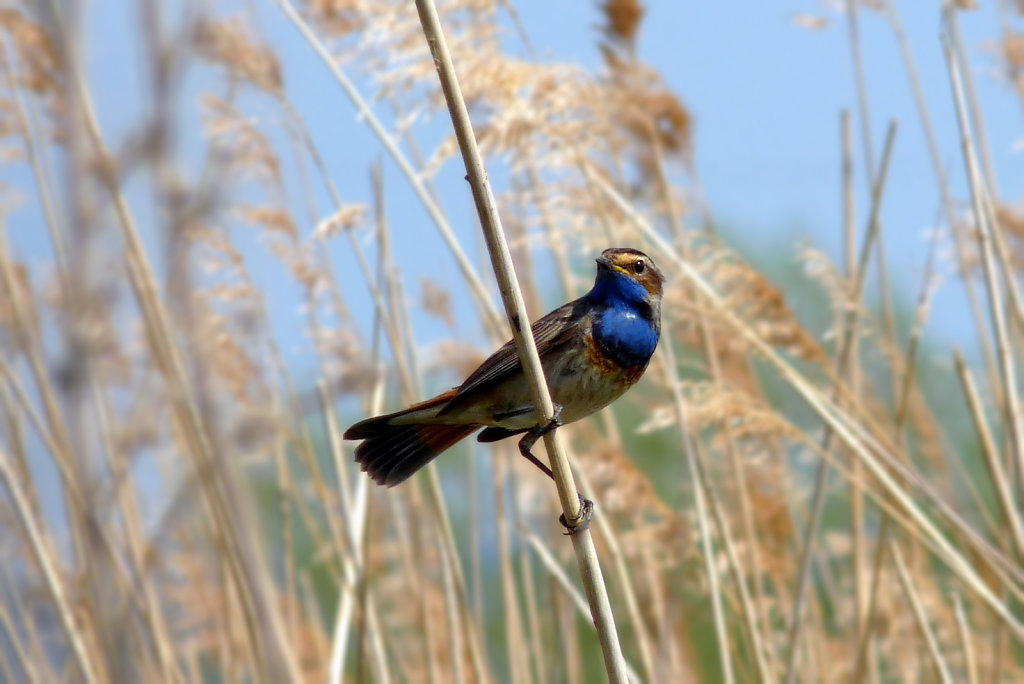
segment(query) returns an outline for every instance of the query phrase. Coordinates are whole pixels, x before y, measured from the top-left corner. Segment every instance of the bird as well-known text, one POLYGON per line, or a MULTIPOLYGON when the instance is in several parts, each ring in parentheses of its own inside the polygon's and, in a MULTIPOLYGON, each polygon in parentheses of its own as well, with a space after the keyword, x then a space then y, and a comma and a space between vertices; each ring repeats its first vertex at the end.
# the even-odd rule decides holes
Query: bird
POLYGON ((542 423, 537 417, 526 376, 513 340, 506 343, 483 362, 460 386, 394 413, 368 418, 349 427, 343 435, 345 440, 363 440, 355 447, 355 461, 376 483, 390 487, 400 484, 451 446, 483 427, 477 441, 488 443, 524 433, 519 445, 520 453, 550 477, 553 471, 530 452, 534 443, 551 429, 590 416, 618 398, 638 381, 646 369, 659 341, 661 325, 660 309, 665 277, 651 258, 636 248, 609 248, 596 259, 597 269, 594 285, 585 295, 561 306, 536 321, 531 327, 554 407, 554 419, 542 423))

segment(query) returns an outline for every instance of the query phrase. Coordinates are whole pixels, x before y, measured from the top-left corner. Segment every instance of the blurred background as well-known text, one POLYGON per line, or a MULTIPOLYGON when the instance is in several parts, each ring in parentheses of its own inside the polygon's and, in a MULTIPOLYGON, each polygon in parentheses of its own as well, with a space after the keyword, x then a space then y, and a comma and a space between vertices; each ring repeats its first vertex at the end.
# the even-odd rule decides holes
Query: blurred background
MULTIPOLYGON (((385 491, 360 474, 340 433, 351 423, 454 387, 509 334, 431 58, 412 3, 362 0, 95 2, 28 0, 0 3, 0 208, 0 681, 602 681, 602 661, 551 484, 506 445, 460 444, 405 486, 385 491)), ((595 536, 630 670, 635 681, 1014 681, 1022 675, 1024 418, 1019 401, 1024 251, 1024 9, 1019 2, 642 3, 457 0, 438 3, 532 319, 588 290, 600 250, 617 245, 646 250, 668 275, 662 348, 642 382, 612 408, 564 431, 581 489, 597 502, 595 536)))

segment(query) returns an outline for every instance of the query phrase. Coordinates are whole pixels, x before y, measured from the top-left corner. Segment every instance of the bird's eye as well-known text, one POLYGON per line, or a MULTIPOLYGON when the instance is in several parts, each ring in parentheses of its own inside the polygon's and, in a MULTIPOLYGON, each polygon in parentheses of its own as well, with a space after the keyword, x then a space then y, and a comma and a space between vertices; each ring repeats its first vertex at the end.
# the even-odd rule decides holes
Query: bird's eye
POLYGON ((644 273, 646 269, 646 265, 643 259, 639 259, 633 264, 633 269, 635 274, 640 275, 644 273))

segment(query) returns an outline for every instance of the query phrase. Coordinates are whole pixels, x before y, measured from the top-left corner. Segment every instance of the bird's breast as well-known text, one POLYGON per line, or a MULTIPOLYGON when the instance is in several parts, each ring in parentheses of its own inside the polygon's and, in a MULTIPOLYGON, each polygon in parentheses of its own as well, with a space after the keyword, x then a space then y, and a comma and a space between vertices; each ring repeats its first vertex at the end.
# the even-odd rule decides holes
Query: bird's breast
POLYGON ((639 367, 641 372, 647 365, 656 347, 660 332, 658 325, 645 317, 635 308, 624 306, 617 306, 609 308, 600 314, 593 325, 592 334, 599 351, 605 355, 609 364, 628 369, 639 367))
POLYGON ((561 355, 546 371, 553 400, 563 407, 562 422, 567 423, 581 419, 605 407, 624 393, 641 377, 645 367, 625 368, 611 361, 598 347, 592 335, 587 334, 582 340, 582 344, 571 353, 561 355))

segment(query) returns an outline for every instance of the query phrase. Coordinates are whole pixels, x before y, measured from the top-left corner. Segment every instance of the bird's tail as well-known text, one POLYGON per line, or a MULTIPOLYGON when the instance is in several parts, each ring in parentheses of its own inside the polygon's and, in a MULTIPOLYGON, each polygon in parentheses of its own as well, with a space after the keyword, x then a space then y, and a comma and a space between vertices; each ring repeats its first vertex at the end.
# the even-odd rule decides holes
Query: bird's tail
POLYGON ((371 418, 355 424, 344 433, 344 439, 360 439, 364 441, 355 448, 355 460, 368 475, 376 482, 390 487, 401 483, 444 451, 479 428, 479 425, 456 425, 406 422, 421 417, 428 421, 454 394, 454 390, 424 402, 417 404, 397 413, 371 418))

